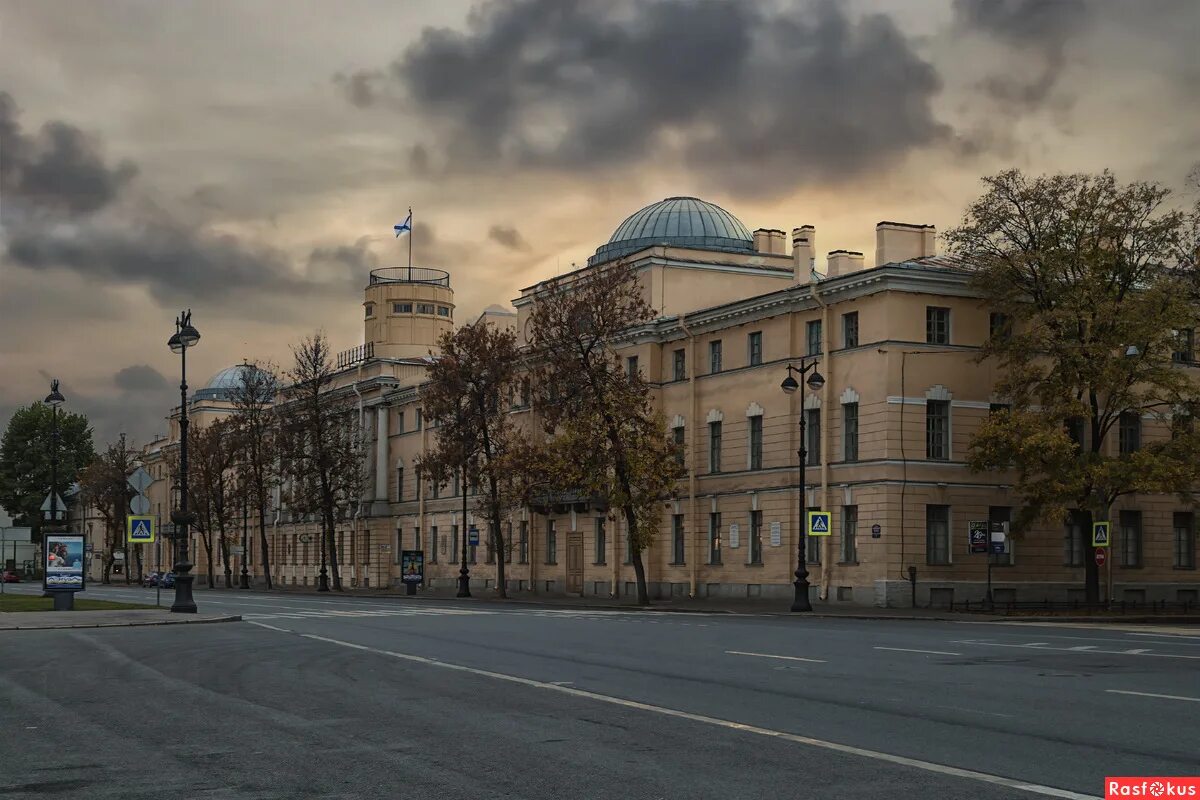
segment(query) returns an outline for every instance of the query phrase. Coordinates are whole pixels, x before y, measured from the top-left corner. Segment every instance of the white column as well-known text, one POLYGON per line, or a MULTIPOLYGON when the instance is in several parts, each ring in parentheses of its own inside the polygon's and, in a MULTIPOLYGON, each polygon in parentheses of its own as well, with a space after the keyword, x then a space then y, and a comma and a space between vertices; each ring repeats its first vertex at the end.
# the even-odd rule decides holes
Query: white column
POLYGON ((387 502, 388 496, 388 479, 389 475, 388 462, 388 426, 389 410, 387 406, 378 406, 376 410, 377 430, 375 477, 375 500, 387 502))

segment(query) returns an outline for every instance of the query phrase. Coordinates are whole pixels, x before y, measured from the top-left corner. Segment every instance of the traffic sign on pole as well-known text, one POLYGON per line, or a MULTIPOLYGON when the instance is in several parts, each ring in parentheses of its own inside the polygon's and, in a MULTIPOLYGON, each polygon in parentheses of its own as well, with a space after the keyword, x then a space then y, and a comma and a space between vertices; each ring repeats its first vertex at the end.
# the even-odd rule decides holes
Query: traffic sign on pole
POLYGON ((1093 523, 1093 535, 1092 546, 1099 548, 1108 547, 1110 543, 1110 524, 1107 520, 1093 523))
POLYGON ((825 511, 808 511, 808 536, 831 536, 831 512, 825 511))
POLYGON ((127 479, 128 484, 138 493, 141 494, 152 484, 154 479, 144 467, 139 466, 127 479))
POLYGON ((140 515, 129 515, 127 519, 127 541, 131 543, 151 543, 155 541, 155 517, 140 515))
POLYGON ((1095 549, 1095 563, 1099 566, 1103 566, 1106 561, 1106 550, 1101 548, 1095 549))

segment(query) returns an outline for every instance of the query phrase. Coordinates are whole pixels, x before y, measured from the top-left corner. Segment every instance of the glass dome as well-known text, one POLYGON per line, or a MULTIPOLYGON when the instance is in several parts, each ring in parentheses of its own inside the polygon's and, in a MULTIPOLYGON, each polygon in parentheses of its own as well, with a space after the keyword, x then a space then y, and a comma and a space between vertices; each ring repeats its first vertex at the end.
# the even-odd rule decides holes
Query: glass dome
POLYGON ((719 206, 693 197, 671 197, 645 207, 628 217, 616 230, 607 244, 601 246, 589 261, 589 265, 606 262, 654 245, 666 245, 732 252, 753 252, 753 237, 748 228, 734 216, 719 206))
POLYGON ((244 370, 255 368, 248 365, 240 364, 225 368, 214 375, 203 388, 195 391, 192 399, 199 400, 219 400, 228 401, 232 400, 234 391, 244 387, 244 370))

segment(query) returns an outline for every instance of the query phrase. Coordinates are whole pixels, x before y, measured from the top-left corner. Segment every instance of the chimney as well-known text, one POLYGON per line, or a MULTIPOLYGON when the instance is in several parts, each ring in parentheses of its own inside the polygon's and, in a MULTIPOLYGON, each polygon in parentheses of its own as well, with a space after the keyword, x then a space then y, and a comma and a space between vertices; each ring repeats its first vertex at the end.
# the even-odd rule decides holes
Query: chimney
POLYGON ((837 250, 828 252, 827 259, 827 278, 844 275, 863 269, 864 258, 862 252, 843 250, 837 250))
POLYGON ((936 228, 932 225, 922 225, 884 221, 877 224, 876 229, 877 246, 876 253, 876 266, 891 263, 898 263, 936 254, 936 228))
POLYGON ((786 236, 784 231, 776 229, 770 229, 767 231, 768 241, 768 252, 773 255, 787 255, 786 242, 786 236))
POLYGON ((769 230, 760 228, 753 232, 753 248, 756 253, 769 253, 769 230))
POLYGON ((792 253, 795 284, 806 284, 810 282, 811 272, 815 257, 815 228, 810 224, 792 229, 792 253))

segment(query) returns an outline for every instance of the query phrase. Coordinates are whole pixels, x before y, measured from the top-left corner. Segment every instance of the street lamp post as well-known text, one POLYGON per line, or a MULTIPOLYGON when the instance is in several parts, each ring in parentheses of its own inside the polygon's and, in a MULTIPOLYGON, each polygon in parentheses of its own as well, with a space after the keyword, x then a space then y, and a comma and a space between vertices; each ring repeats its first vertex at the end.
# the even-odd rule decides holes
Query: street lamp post
POLYGON ((248 555, 249 551, 248 546, 248 508, 247 499, 243 492, 243 535, 242 546, 241 567, 240 588, 245 589, 249 589, 249 578, 247 564, 248 555))
POLYGON ((471 597, 469 571, 467 564, 467 544, 468 540, 467 523, 467 473, 465 463, 462 469, 461 491, 462 495, 462 516, 460 525, 461 541, 461 552, 459 582, 457 597, 471 597))
POLYGON ((799 515, 797 565, 794 584, 795 594, 791 608, 791 612, 807 612, 812 610, 810 598, 807 566, 806 541, 807 535, 805 527, 807 513, 806 482, 807 452, 806 441, 806 424, 804 402, 804 385, 806 384, 815 391, 820 389, 826 381, 815 368, 817 364, 816 360, 809 362, 802 360, 800 367, 787 366, 788 373, 781 385, 782 390, 789 395, 800 389, 800 411, 799 416, 800 444, 798 452, 799 460, 799 515), (793 374, 798 373, 803 381, 797 381, 793 374), (804 376, 811 371, 813 373, 804 381, 804 376))
POLYGON ((318 592, 329 592, 328 576, 326 562, 326 534, 323 523, 320 535, 320 565, 318 577, 318 592))
MULTIPOLYGON (((58 407, 66 400, 60 392, 58 379, 51 379, 51 393, 43 401, 52 408, 51 450, 50 454, 51 468, 50 490, 48 519, 53 527, 57 526, 58 510, 57 506, 58 496, 58 456, 60 437, 57 419, 58 407)), ((73 608, 73 592, 56 592, 54 593, 44 593, 43 596, 54 595, 56 610, 73 608)), ((43 570, 47 566, 43 557, 43 570)), ((44 541, 45 531, 42 532, 44 541)))
POLYGON ((182 313, 176 320, 176 331, 167 342, 170 349, 181 356, 180 479, 179 509, 171 515, 176 527, 178 560, 174 567, 175 574, 175 599, 170 610, 176 613, 195 613, 197 608, 193 598, 192 585, 195 577, 190 574, 192 567, 189 558, 189 543, 191 516, 188 510, 188 417, 186 371, 186 350, 199 342, 200 335, 191 323, 191 310, 182 313))

